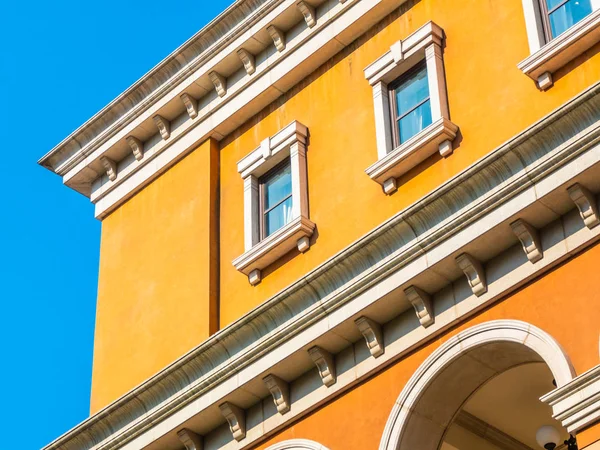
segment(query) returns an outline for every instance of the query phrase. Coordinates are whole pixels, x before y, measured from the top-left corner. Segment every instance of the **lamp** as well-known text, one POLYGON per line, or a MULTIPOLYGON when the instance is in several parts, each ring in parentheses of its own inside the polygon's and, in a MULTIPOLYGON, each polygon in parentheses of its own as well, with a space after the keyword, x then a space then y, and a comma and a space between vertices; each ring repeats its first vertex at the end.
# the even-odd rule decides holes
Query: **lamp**
POLYGON ((536 440, 538 444, 542 447, 547 450, 554 450, 560 440, 560 435, 558 431, 553 426, 547 425, 539 428, 536 434, 536 440))
MULTIPOLYGON (((557 446, 560 439, 560 433, 553 426, 547 425, 540 427, 536 434, 536 440, 538 444, 542 447, 547 450, 554 450, 557 446)), ((568 440, 564 441, 565 446, 567 446, 567 450, 578 450, 576 439, 571 434, 568 440)))

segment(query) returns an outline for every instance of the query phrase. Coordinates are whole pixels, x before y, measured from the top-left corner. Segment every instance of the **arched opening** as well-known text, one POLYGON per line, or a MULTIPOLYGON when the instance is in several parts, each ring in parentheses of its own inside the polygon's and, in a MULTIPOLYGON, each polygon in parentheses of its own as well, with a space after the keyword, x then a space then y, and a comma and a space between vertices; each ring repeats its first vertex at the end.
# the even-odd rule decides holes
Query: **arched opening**
POLYGON ((539 401, 539 397, 554 388, 553 381, 560 387, 574 378, 574 371, 568 359, 556 341, 542 330, 523 322, 506 320, 485 323, 461 332, 436 350, 421 366, 403 389, 389 418, 381 441, 380 450, 426 450, 519 449, 536 448, 535 434, 541 425, 553 425, 560 433, 561 438, 567 437, 566 432, 551 416, 551 409, 539 401), (496 432, 498 439, 506 438, 506 442, 495 442, 491 436, 496 432))
POLYGON ((294 439, 277 443, 267 448, 266 450, 328 450, 327 448, 316 442, 304 439, 294 439))

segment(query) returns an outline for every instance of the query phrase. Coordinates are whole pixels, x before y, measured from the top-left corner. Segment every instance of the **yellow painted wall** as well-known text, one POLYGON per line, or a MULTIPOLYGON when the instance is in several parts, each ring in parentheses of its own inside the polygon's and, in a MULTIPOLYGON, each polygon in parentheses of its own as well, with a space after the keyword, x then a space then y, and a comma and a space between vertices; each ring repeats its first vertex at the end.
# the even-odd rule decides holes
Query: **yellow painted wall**
MULTIPOLYGON (((600 245, 595 245, 577 257, 567 262, 508 297, 447 332, 391 366, 302 419, 297 421, 276 435, 253 448, 263 450, 277 442, 292 439, 306 439, 313 440, 333 450, 375 450, 379 448, 379 443, 387 420, 402 390, 413 374, 431 353, 449 339, 464 330, 481 323, 501 319, 513 319, 531 323, 552 335, 570 358, 577 375, 599 364, 598 345, 598 318, 600 314, 600 303, 596 286, 596 270, 600 256, 600 245), (576 315, 575 311, 586 311, 576 315)), ((599 437, 597 429, 583 440, 581 448, 599 437)))
POLYGON ((484 1, 464 0, 421 0, 404 12, 394 13, 277 102, 250 121, 221 144, 221 326, 226 326, 308 272, 370 230, 426 194, 463 169, 600 79, 600 46, 584 55, 555 76, 556 85, 546 92, 539 92, 533 81, 517 69, 517 64, 529 54, 521 0, 484 1), (387 51, 393 42, 406 37, 429 20, 433 20, 444 29, 447 37, 444 55, 451 118, 460 128, 459 144, 453 155, 445 159, 435 155, 399 181, 399 192, 389 197, 363 171, 377 159, 372 92, 362 70, 387 51), (271 136, 295 119, 309 127, 310 143, 307 151, 310 216, 317 226, 316 242, 306 254, 292 254, 282 262, 264 271, 263 281, 254 288, 249 285, 246 277, 234 269, 230 261, 243 253, 243 184, 235 163, 257 147, 264 138, 271 136))
POLYGON ((97 411, 124 394, 199 344, 217 329, 217 227, 216 215, 218 160, 218 149, 215 141, 207 141, 103 221, 92 384, 91 413, 97 411))
POLYGON ((397 11, 219 144, 198 148, 104 220, 103 224, 91 411, 95 412, 185 353, 217 329, 233 322, 405 207, 600 79, 600 46, 595 47, 555 74, 555 87, 541 93, 532 81, 518 70, 516 65, 529 54, 521 0, 421 0, 397 11), (404 38, 431 19, 443 28, 447 36, 444 56, 451 118, 461 129, 456 152, 446 159, 434 155, 399 181, 399 192, 389 197, 363 171, 377 159, 371 87, 364 78, 363 69, 388 50, 393 41, 404 38), (243 183, 237 171, 237 162, 294 119, 310 127, 310 144, 307 151, 310 216, 318 227, 310 250, 304 254, 291 253, 264 271, 262 283, 255 287, 230 262, 244 252, 243 183), (218 233, 216 228, 216 205, 220 205, 218 233), (216 295, 220 295, 217 318, 216 295))

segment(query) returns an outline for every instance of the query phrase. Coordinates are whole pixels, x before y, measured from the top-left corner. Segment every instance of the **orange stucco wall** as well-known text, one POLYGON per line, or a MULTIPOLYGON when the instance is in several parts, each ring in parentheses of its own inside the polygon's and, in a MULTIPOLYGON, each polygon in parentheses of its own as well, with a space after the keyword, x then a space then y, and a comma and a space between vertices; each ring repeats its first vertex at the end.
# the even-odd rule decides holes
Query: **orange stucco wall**
POLYGON ((521 0, 485 1, 459 0, 422 0, 403 13, 396 13, 377 26, 281 99, 261 113, 221 144, 221 326, 227 325, 303 275, 385 220, 423 196, 466 167, 600 79, 600 56, 591 51, 557 75, 555 86, 546 92, 540 92, 532 81, 517 69, 517 64, 529 54, 521 0), (433 20, 444 29, 447 37, 444 55, 451 118, 460 128, 459 146, 449 158, 432 157, 399 181, 399 192, 389 197, 363 171, 377 159, 372 91, 364 76, 363 69, 387 51, 392 43, 410 34, 429 20, 433 20), (264 278, 257 287, 249 286, 247 278, 235 270, 230 261, 243 253, 243 184, 235 163, 294 119, 309 127, 310 143, 307 150, 310 214, 317 227, 316 241, 306 254, 293 255, 263 272, 264 278))
MULTIPOLYGON (((555 86, 543 93, 516 67, 529 53, 521 0, 485 1, 459 0, 420 0, 398 10, 366 34, 219 144, 206 144, 197 149, 105 219, 103 225, 91 410, 95 411, 128 391, 199 343, 212 332, 233 322, 405 207, 600 79, 600 58, 598 45, 555 74, 555 86), (435 155, 399 180, 399 192, 389 197, 363 171, 377 159, 371 87, 364 78, 363 69, 388 50, 393 41, 404 38, 431 19, 444 29, 447 37, 444 55, 451 118, 461 129, 454 154, 445 159, 435 155), (291 253, 264 271, 262 283, 254 287, 230 262, 244 252, 243 205, 243 182, 237 171, 237 162, 294 119, 303 123, 311 130, 307 154, 310 216, 318 226, 309 251, 304 254, 291 253)), ((403 373, 408 374, 424 356, 419 353, 403 363, 403 373)), ((513 301, 515 312, 508 308, 505 314, 518 315, 521 302, 513 301)), ((355 395, 373 401, 366 388, 365 393, 348 394, 342 401, 355 395)), ((395 374, 391 379, 395 387, 404 375, 395 374)))
POLYGON ((218 148, 214 141, 209 140, 103 221, 91 402, 91 411, 95 412, 119 397, 206 339, 217 327, 217 290, 216 215, 218 148))
POLYGON ((596 245, 579 256, 557 268, 545 276, 461 324, 415 352, 304 418, 255 448, 264 449, 277 442, 299 438, 313 440, 331 449, 377 449, 387 420, 394 404, 408 380, 423 361, 446 340, 465 329, 483 322, 500 319, 512 319, 526 321, 548 332, 557 340, 571 360, 578 375, 599 363, 598 346, 598 320, 600 309, 595 278, 597 263, 600 257, 600 245, 596 245))

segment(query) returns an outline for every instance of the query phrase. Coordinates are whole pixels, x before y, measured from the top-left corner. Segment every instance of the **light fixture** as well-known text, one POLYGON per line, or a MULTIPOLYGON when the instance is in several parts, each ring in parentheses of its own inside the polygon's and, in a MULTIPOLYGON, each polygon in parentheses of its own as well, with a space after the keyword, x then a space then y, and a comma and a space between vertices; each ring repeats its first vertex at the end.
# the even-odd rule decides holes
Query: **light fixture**
MULTIPOLYGON (((548 425, 539 428, 536 434, 536 440, 539 445, 543 448, 547 450, 554 450, 557 446, 560 441, 560 434, 558 430, 552 426, 548 425)), ((573 435, 570 435, 569 439, 564 441, 564 443, 568 450, 578 450, 577 444, 576 440, 573 435)))
POLYGON ((553 426, 547 425, 539 428, 536 434, 536 440, 539 445, 543 448, 547 450, 554 450, 560 440, 560 435, 558 431, 553 426))

